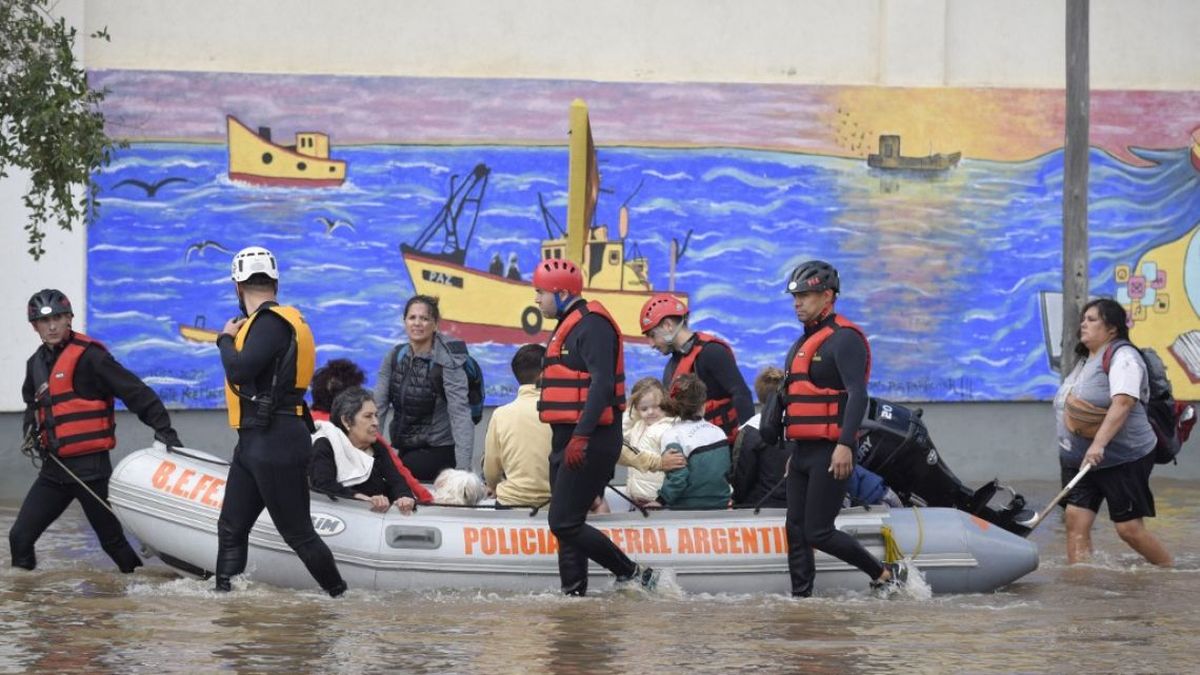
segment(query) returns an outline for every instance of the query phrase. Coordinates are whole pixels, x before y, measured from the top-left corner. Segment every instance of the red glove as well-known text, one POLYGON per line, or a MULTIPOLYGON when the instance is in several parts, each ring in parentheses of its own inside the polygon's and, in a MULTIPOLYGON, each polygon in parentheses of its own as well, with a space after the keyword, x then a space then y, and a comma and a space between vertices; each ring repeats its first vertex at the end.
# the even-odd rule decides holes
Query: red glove
POLYGON ((566 446, 564 454, 565 463, 567 467, 573 470, 577 470, 584 464, 586 457, 586 450, 589 440, 587 436, 573 435, 566 446))

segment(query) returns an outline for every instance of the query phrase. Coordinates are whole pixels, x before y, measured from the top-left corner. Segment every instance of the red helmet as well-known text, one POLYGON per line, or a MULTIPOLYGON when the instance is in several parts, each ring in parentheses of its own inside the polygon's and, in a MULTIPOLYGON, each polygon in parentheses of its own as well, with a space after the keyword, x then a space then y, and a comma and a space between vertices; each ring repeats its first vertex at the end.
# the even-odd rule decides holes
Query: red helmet
POLYGON ((660 324, 662 320, 668 317, 685 317, 688 313, 687 303, 669 294, 661 293, 653 296, 644 304, 640 312, 640 328, 643 334, 647 334, 660 324))
POLYGON ((535 289, 551 292, 566 291, 573 296, 582 294, 583 280, 581 272, 575 263, 566 259, 551 258, 540 261, 535 268, 533 276, 533 285, 535 289))

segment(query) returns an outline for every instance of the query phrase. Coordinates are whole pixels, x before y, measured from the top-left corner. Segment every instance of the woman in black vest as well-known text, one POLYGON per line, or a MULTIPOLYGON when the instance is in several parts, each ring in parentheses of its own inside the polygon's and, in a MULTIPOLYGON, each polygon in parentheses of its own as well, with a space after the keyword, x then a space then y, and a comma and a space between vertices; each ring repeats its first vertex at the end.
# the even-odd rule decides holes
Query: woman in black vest
POLYGON ((404 325, 408 340, 389 350, 380 367, 374 393, 381 429, 386 424, 389 413, 393 417, 387 427, 389 440, 413 475, 422 481, 431 482, 445 468, 471 469, 474 429, 468 402, 468 382, 464 367, 468 350, 463 342, 444 338, 437 330, 440 317, 437 298, 416 294, 407 301, 404 312, 404 325))

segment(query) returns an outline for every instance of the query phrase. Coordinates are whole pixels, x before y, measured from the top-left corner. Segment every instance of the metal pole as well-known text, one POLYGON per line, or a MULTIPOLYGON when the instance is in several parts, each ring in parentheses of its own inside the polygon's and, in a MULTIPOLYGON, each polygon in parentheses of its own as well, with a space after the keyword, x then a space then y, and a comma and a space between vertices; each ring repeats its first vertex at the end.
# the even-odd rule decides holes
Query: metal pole
POLYGON ((1063 263, 1062 356, 1060 373, 1063 378, 1070 372, 1078 339, 1079 317, 1089 295, 1088 209, 1089 139, 1089 0, 1066 0, 1066 133, 1064 149, 1063 190, 1063 263))

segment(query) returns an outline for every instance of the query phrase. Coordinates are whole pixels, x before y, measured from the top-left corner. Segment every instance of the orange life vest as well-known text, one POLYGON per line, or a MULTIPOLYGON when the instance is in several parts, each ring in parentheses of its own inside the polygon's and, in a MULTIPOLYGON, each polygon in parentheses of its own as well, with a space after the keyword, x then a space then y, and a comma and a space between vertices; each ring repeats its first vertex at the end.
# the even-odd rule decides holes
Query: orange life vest
POLYGON ((867 349, 866 379, 869 379, 871 362, 869 344, 861 328, 839 315, 834 315, 834 321, 816 331, 806 339, 789 359, 785 382, 784 436, 790 440, 831 440, 836 441, 840 438, 846 394, 844 390, 816 387, 810 379, 810 368, 814 357, 822 345, 838 329, 852 329, 861 336, 867 349))
POLYGON ((292 338, 285 353, 274 366, 277 391, 257 392, 254 397, 248 396, 226 378, 225 393, 228 420, 231 427, 235 429, 269 425, 269 415, 292 415, 304 417, 309 413, 303 398, 311 382, 315 366, 315 341, 311 330, 300 312, 294 307, 274 304, 261 307, 243 323, 234 339, 234 348, 240 352, 243 348, 252 324, 264 312, 271 312, 285 320, 292 329, 292 338), (258 408, 269 395, 271 399, 269 410, 258 408))
POLYGON ((116 446, 113 398, 95 399, 82 398, 74 389, 74 378, 79 361, 89 345, 105 350, 101 343, 75 331, 51 368, 46 390, 39 391, 37 411, 43 446, 62 458, 108 451, 116 446))
MULTIPOLYGON (((739 427, 738 416, 731 397, 717 399, 711 398, 706 400, 704 408, 704 419, 724 430, 730 442, 735 441, 739 427)), ((707 343, 716 343, 722 345, 734 359, 733 349, 727 342, 720 338, 707 333, 698 331, 694 333, 696 339, 691 350, 680 359, 673 374, 672 382, 685 374, 694 372, 695 363, 701 351, 707 343)))
POLYGON ((597 301, 589 301, 572 310, 561 320, 549 340, 543 362, 541 397, 538 403, 539 417, 542 422, 553 424, 573 424, 578 422, 584 409, 591 380, 588 371, 578 371, 568 367, 562 357, 562 348, 569 334, 586 314, 593 313, 600 315, 612 325, 617 340, 616 371, 614 375, 615 385, 611 404, 605 408, 598 421, 600 425, 611 425, 625 409, 625 386, 623 348, 620 328, 604 307, 597 301))

